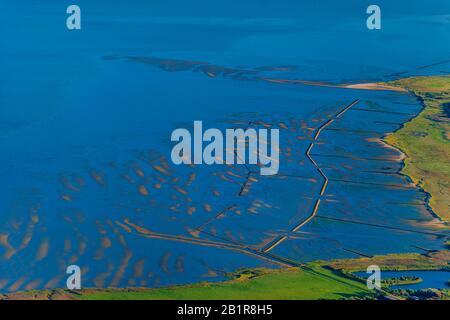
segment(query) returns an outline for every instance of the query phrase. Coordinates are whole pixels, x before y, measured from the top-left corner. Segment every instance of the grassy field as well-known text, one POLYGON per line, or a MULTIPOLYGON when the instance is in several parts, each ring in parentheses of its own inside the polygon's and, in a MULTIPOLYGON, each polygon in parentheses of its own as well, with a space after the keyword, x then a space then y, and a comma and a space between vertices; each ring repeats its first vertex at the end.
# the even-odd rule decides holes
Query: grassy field
POLYGON ((386 142, 402 150, 407 155, 403 172, 411 178, 415 184, 422 188, 430 195, 429 204, 432 209, 442 220, 450 221, 450 76, 445 76, 437 77, 417 77, 398 80, 387 84, 404 88, 411 91, 423 100, 425 108, 416 118, 405 124, 403 128, 385 138, 386 142))
POLYGON ((343 277, 335 271, 319 267, 313 267, 302 270, 295 268, 287 270, 277 270, 257 269, 240 273, 238 277, 232 280, 220 283, 207 283, 148 290, 144 289, 126 290, 96 290, 91 292, 86 289, 79 298, 86 299, 212 299, 329 299, 368 298, 373 297, 374 292, 367 289, 365 283, 343 277))
MULTIPOLYGON (((368 265, 378 265, 383 270, 449 270, 450 256, 450 251, 444 250, 425 254, 409 253, 378 256, 369 258, 343 259, 331 261, 318 261, 310 263, 301 268, 294 268, 274 270, 270 269, 246 269, 230 275, 232 280, 216 283, 201 283, 190 285, 176 286, 154 289, 138 288, 116 289, 85 289, 75 292, 61 289, 32 291, 0 295, 0 299, 53 299, 110 300, 156 300, 175 299, 186 300, 194 299, 218 300, 241 299, 245 300, 254 299, 268 300, 287 299, 307 300, 328 299, 372 299, 379 298, 380 294, 367 288, 365 283, 349 273, 357 271, 365 271, 368 265)), ((404 279, 403 283, 412 283, 420 280, 404 279)), ((382 295, 389 295, 385 291, 382 295)), ((385 282, 382 287, 387 287, 385 282)))
POLYGON ((33 299, 42 300, 76 299, 87 300, 164 300, 168 299, 193 300, 201 299, 210 300, 225 300, 236 299, 249 300, 253 299, 266 300, 294 299, 299 300, 334 299, 366 299, 375 298, 377 293, 372 290, 367 289, 366 284, 362 281, 345 276, 339 271, 314 264, 301 269, 293 268, 277 270, 269 269, 250 269, 242 270, 232 275, 232 279, 224 282, 214 283, 201 283, 189 285, 168 287, 155 289, 139 288, 118 289, 114 288, 108 289, 85 289, 75 292, 62 289, 30 291, 0 295, 0 299, 27 300, 33 299))

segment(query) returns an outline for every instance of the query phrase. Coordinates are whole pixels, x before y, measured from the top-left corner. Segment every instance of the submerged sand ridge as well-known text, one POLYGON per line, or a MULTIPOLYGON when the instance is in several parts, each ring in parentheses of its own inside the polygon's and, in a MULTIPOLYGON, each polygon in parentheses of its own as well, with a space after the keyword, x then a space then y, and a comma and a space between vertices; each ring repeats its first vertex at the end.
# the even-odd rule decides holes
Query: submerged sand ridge
MULTIPOLYGON (((154 66, 166 71, 173 72, 185 71, 200 72, 209 77, 214 78, 220 76, 237 80, 256 80, 282 84, 298 84, 312 86, 367 90, 408 92, 407 90, 401 87, 380 83, 371 82, 347 84, 345 83, 337 84, 319 81, 315 81, 300 79, 278 78, 262 76, 261 72, 282 71, 288 73, 296 69, 292 66, 269 66, 252 68, 232 67, 228 67, 211 64, 206 62, 183 60, 172 59, 152 57, 144 57, 124 57, 124 59, 134 62, 154 66)), ((122 57, 106 56, 103 59, 108 60, 122 59, 122 57)))

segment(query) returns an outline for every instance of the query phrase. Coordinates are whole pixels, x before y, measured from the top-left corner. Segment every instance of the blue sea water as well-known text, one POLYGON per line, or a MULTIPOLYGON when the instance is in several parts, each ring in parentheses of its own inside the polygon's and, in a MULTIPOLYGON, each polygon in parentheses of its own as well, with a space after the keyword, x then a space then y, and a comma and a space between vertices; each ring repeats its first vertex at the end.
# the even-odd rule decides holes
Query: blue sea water
POLYGON ((257 76, 320 81, 333 83, 390 80, 401 76, 447 74, 450 69, 450 4, 446 1, 379 1, 382 12, 382 30, 372 31, 365 28, 367 3, 360 1, 247 1, 243 3, 224 1, 87 1, 76 1, 82 11, 82 31, 68 31, 65 26, 67 1, 1 1, 0 27, 0 291, 64 287, 66 266, 76 264, 83 268, 83 286, 155 286, 224 279, 226 273, 242 267, 277 266, 271 262, 233 250, 153 237, 149 232, 260 247, 282 234, 290 237, 272 253, 300 261, 385 253, 421 251, 414 246, 440 250, 446 230, 432 228, 428 223, 435 220, 426 207, 425 194, 410 184, 407 178, 396 174, 402 165, 398 152, 373 140, 395 130, 419 112, 423 106, 409 94, 280 84, 220 75, 213 78, 189 68, 169 72, 160 65, 138 62, 129 57, 150 57, 175 61, 201 61, 217 67, 257 71, 257 76), (247 174, 243 167, 176 167, 170 164, 170 134, 175 128, 192 126, 193 120, 202 120, 209 127, 225 128, 234 123, 265 122, 277 126, 284 122, 289 128, 281 131, 282 158, 278 177, 255 177, 246 196, 237 196, 247 174), (311 154, 331 180, 317 217, 296 233, 288 230, 309 216, 320 191, 321 177, 304 156, 315 129, 355 99, 361 100, 356 111, 352 109, 321 134, 311 154), (148 196, 139 191, 145 185, 148 196), (194 233, 201 226, 203 234, 194 233))

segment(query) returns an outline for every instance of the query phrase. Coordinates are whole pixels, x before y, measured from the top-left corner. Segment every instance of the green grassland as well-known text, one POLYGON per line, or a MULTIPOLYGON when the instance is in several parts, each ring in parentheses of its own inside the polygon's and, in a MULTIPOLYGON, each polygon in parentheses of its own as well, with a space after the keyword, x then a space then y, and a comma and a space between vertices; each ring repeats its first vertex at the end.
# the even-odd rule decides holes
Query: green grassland
MULTIPOLYGON (((116 288, 104 289, 84 289, 76 292, 63 289, 32 291, 0 295, 0 299, 36 299, 43 300, 48 299, 115 300, 163 300, 167 299, 194 300, 199 299, 212 300, 247 299, 264 300, 290 299, 305 300, 328 299, 376 299, 382 297, 401 298, 409 293, 400 294, 383 291, 379 292, 368 289, 364 281, 351 274, 355 271, 365 271, 368 265, 377 265, 383 270, 450 270, 450 251, 444 250, 425 254, 410 253, 375 256, 370 258, 344 259, 329 261, 318 261, 305 265, 300 268, 276 269, 244 269, 230 275, 231 280, 217 283, 200 283, 196 284, 152 289, 142 288, 134 288, 120 289, 116 288)), ((439 294, 441 299, 448 298, 448 290, 440 290, 439 294)), ((402 283, 410 283, 420 280, 403 279, 402 283)), ((388 287, 386 282, 382 287, 388 287)))
POLYGON ((245 269, 230 275, 231 280, 215 283, 206 282, 197 284, 150 289, 146 288, 134 288, 120 289, 116 288, 104 289, 85 289, 77 291, 72 291, 60 289, 22 292, 0 295, 0 299, 13 299, 26 300, 30 299, 45 300, 71 299, 92 300, 165 300, 169 299, 190 300, 229 300, 233 299, 252 300, 275 300, 288 299, 305 300, 328 299, 375 299, 379 294, 375 291, 369 290, 364 282, 354 277, 347 277, 339 271, 317 265, 313 265, 300 268, 276 269, 245 269))
POLYGON ((450 221, 450 115, 445 112, 444 107, 450 108, 450 76, 432 76, 430 77, 416 77, 403 79, 387 83, 391 85, 404 88, 412 92, 423 100, 425 107, 421 113, 396 132, 387 136, 384 141, 403 151, 407 156, 402 172, 410 177, 416 185, 422 188, 430 195, 429 204, 435 214, 445 221, 450 221))
POLYGON ((338 299, 361 298, 373 298, 375 293, 367 288, 365 283, 356 280, 343 277, 335 271, 319 267, 308 268, 302 269, 295 268, 280 270, 258 269, 242 271, 234 279, 220 283, 207 283, 183 286, 179 286, 157 289, 150 289, 120 290, 112 289, 89 291, 82 292, 79 298, 84 299, 94 299, 98 300, 107 299, 205 299, 213 300, 218 299, 276 299, 338 299))

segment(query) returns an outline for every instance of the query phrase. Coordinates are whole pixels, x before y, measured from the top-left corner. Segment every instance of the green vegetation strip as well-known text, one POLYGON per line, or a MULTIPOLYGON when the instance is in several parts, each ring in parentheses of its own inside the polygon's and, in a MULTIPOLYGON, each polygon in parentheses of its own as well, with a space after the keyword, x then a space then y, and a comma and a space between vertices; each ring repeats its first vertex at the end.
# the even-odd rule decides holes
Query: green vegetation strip
MULTIPOLYGON (((432 76, 430 77, 417 77, 403 79, 387 83, 390 85, 407 89, 423 100, 425 108, 417 117, 404 125, 401 129, 385 138, 386 142, 404 152, 407 156, 402 172, 410 177, 415 184, 422 188, 430 195, 429 204, 435 214, 445 221, 450 221, 450 99, 450 76, 432 76)), ((401 104, 398 109, 401 111, 401 104)))
POLYGON ((264 269, 246 270, 239 273, 235 279, 220 283, 207 283, 183 286, 179 286, 157 289, 147 289, 123 290, 117 289, 85 291, 78 297, 82 299, 180 299, 282 299, 341 299, 374 297, 374 292, 368 289, 364 283, 341 276, 335 271, 319 267, 312 267, 304 270, 296 268, 285 270, 272 270, 264 269))

